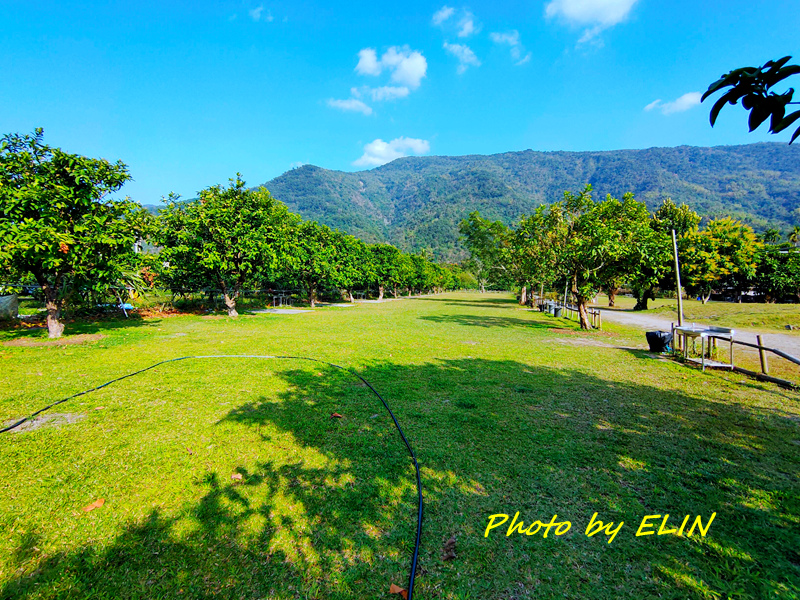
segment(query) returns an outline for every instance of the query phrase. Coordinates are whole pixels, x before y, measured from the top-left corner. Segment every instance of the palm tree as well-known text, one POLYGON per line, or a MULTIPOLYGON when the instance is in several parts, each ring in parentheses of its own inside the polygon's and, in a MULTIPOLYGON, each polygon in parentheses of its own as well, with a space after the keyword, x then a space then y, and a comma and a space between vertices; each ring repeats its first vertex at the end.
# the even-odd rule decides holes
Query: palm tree
POLYGON ((800 226, 794 226, 793 230, 789 233, 788 240, 796 246, 800 245, 800 226))
POLYGON ((779 230, 771 228, 764 231, 761 236, 763 242, 767 244, 773 244, 779 241, 781 237, 781 234, 779 230))

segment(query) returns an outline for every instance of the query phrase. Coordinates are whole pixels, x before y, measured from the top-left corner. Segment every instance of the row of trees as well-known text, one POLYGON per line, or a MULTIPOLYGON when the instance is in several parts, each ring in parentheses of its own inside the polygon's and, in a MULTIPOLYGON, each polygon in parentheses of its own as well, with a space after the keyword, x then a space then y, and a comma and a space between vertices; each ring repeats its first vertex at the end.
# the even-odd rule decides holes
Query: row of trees
MULTIPOLYGON (((754 287, 770 300, 796 300, 800 295, 800 254, 792 244, 770 244, 756 236, 749 226, 729 218, 713 220, 702 230, 698 228, 701 218, 685 204, 678 206, 668 198, 653 214, 629 193, 620 200, 608 196, 603 202, 593 200, 591 185, 579 193, 566 192, 562 201, 540 207, 510 228, 499 222, 490 222, 474 211, 459 227, 470 251, 481 286, 489 284, 521 289, 521 302, 525 303, 527 290, 569 290, 578 307, 581 327, 589 328, 587 304, 599 291, 606 291, 611 306, 619 289, 627 286, 637 299, 636 310, 644 310, 659 289, 675 290, 671 231, 676 231, 684 285, 690 294, 699 296, 706 302, 714 290, 729 290, 733 296, 754 287)), ((764 235, 775 243, 775 231, 764 235)), ((800 231, 792 232, 796 243, 800 231)))
POLYGON ((197 200, 183 203, 176 195, 169 198, 166 207, 155 220, 153 238, 162 249, 159 258, 162 262, 161 282, 172 291, 182 293, 212 288, 222 293, 230 316, 236 316, 236 302, 243 290, 272 287, 301 289, 310 305, 314 306, 321 291, 328 289, 343 290, 352 302, 355 289, 377 289, 380 300, 389 289, 396 297, 401 289, 422 292, 448 289, 459 285, 458 268, 434 264, 422 255, 407 254, 388 244, 371 244, 313 221, 303 221, 262 187, 251 191, 238 175, 227 187, 213 186, 203 190, 197 200))
POLYGON ((386 289, 397 295, 401 289, 420 292, 448 289, 463 284, 465 276, 457 267, 434 264, 424 255, 408 255, 387 244, 366 244, 361 240, 292 214, 264 188, 249 190, 238 175, 227 187, 213 186, 202 191, 196 200, 184 201, 171 194, 164 209, 155 218, 131 199, 119 200, 108 198, 131 178, 126 164, 72 154, 45 145, 41 128, 32 135, 7 134, 0 141, 0 280, 18 282, 32 277, 40 287, 45 299, 49 337, 59 337, 63 331, 62 311, 65 307, 81 303, 93 305, 110 297, 120 301, 125 287, 160 286, 182 294, 201 290, 222 294, 230 316, 235 316, 237 299, 245 289, 300 288, 313 307, 321 290, 345 290, 351 300, 355 289, 377 288, 381 299, 386 289), (144 241, 159 249, 155 255, 135 251, 144 241))

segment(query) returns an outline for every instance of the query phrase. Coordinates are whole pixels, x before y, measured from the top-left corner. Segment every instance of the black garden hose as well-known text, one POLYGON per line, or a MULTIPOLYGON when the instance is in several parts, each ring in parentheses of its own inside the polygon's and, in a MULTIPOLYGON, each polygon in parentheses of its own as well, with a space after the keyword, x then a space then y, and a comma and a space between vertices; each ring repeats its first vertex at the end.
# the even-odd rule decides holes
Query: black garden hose
POLYGON ((378 398, 388 412, 408 451, 414 465, 416 474, 418 503, 416 535, 409 576, 408 591, 408 600, 413 600, 414 583, 417 567, 422 525, 423 509, 423 501, 420 471, 416 456, 398 421, 388 404, 369 382, 354 370, 319 359, 297 356, 251 355, 202 355, 200 356, 185 356, 161 361, 142 369, 122 376, 87 390, 72 395, 40 409, 15 423, 0 430, 0 434, 5 433, 12 430, 38 415, 54 407, 67 401, 106 387, 114 383, 148 371, 164 364, 190 359, 247 358, 266 359, 302 360, 324 364, 349 373, 356 377, 368 387, 378 398))

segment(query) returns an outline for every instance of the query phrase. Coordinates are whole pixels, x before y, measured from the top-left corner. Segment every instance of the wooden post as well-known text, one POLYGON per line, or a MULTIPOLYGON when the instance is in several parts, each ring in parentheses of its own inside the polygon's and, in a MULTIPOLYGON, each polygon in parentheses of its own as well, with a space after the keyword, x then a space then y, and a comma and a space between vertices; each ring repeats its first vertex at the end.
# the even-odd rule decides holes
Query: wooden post
POLYGON ((676 280, 677 286, 678 323, 679 327, 683 325, 683 316, 682 293, 681 287, 679 265, 677 245, 675 230, 672 228, 672 234, 674 258, 676 280))
POLYGON ((769 369, 766 354, 763 347, 762 342, 761 335, 757 335, 756 337, 759 348, 759 353, 761 365, 762 373, 765 374, 769 374, 769 369))

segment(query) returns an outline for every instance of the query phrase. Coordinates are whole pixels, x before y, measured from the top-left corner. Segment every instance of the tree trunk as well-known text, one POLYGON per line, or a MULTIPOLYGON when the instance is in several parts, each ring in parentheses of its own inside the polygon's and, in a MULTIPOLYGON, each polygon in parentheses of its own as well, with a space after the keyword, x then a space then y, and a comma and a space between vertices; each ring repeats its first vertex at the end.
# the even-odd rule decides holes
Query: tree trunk
POLYGON ((380 285, 378 289, 379 289, 379 294, 378 299, 379 301, 383 299, 384 297, 384 286, 382 285, 380 285))
POLYGON ((619 288, 611 288, 607 290, 608 298, 609 301, 608 304, 609 307, 615 307, 615 302, 616 296, 619 290, 619 288))
POLYGON ((229 318, 230 317, 237 317, 238 313, 236 309, 236 298, 237 294, 231 295, 225 291, 224 296, 224 302, 227 308, 229 318))
POLYGON ((393 291, 394 298, 397 299, 399 296, 398 286, 394 286, 393 291))
POLYGON ((587 307, 588 298, 581 297, 579 296, 577 300, 580 323, 581 329, 590 330, 591 326, 589 317, 587 307))
POLYGON ((523 306, 527 304, 527 290, 526 286, 522 286, 520 295, 520 299, 519 304, 523 306))
POLYGON ((709 298, 710 300, 711 292, 708 292, 708 294, 703 293, 702 295, 701 293, 701 300, 703 305, 704 305, 708 302, 709 298))
POLYGON ((307 300, 311 308, 315 308, 316 298, 316 286, 309 286, 307 293, 307 300))
POLYGON ((648 289, 641 290, 636 294, 636 298, 637 302, 633 310, 635 311, 648 310, 648 300, 655 300, 655 296, 653 288, 646 288, 648 289))
POLYGON ((43 285, 40 284, 44 293, 46 302, 48 337, 52 339, 61 337, 64 330, 64 324, 60 321, 61 311, 61 303, 58 298, 57 290, 46 283, 43 285))
POLYGON ((583 296, 579 294, 577 284, 577 275, 572 275, 572 282, 571 291, 576 301, 578 309, 580 325, 581 329, 589 330, 591 327, 587 309, 587 305, 589 298, 583 296))
POLYGON ((485 287, 484 282, 482 279, 480 282, 480 293, 485 293, 485 287))
POLYGON ((354 298, 351 290, 347 290, 348 295, 348 299, 350 303, 354 303, 354 298))
POLYGON ((47 317, 48 337, 52 339, 59 338, 62 334, 64 330, 64 324, 60 321, 63 299, 58 299, 58 288, 60 276, 56 277, 55 284, 51 286, 48 280, 43 276, 34 273, 37 282, 41 288, 45 298, 47 317))

